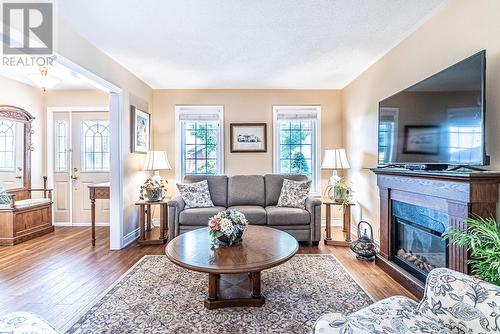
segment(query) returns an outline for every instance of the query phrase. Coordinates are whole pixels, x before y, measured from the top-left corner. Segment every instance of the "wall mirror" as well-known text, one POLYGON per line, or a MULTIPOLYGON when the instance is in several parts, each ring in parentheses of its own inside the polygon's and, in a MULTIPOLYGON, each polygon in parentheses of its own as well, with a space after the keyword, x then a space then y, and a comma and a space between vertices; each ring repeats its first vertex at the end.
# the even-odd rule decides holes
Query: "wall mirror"
POLYGON ((34 118, 26 111, 20 108, 14 106, 0 105, 0 185, 10 192, 16 192, 16 199, 21 199, 26 196, 31 185, 31 124, 34 118))

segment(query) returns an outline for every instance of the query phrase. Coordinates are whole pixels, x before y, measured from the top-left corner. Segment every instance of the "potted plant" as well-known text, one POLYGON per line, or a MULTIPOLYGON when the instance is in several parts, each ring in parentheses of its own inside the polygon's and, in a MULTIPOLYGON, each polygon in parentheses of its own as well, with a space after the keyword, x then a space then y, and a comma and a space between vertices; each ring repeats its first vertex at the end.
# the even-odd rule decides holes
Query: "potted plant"
POLYGON ((481 279, 500 286, 500 224, 493 218, 477 218, 468 218, 465 222, 467 226, 466 230, 451 228, 443 234, 443 238, 449 240, 451 244, 461 247, 466 247, 470 252, 471 257, 468 262, 472 267, 472 272, 481 279))
POLYGON ((349 202, 351 198, 352 190, 350 186, 343 180, 345 179, 339 179, 338 181, 333 184, 329 184, 326 188, 325 191, 325 195, 329 197, 331 199, 336 201, 337 202, 344 203, 349 202))
POLYGON ((152 177, 153 178, 148 178, 145 182, 141 187, 140 198, 152 202, 157 202, 162 200, 164 196, 164 192, 166 188, 168 182, 162 178, 158 178, 152 177))

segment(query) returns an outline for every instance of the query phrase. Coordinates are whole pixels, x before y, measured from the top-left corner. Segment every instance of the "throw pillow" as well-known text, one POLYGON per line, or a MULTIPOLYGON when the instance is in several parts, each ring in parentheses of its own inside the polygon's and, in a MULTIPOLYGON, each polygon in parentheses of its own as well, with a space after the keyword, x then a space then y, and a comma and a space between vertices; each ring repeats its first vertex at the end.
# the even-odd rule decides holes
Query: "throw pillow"
POLYGON ((177 184, 177 187, 185 203, 185 208, 193 208, 214 207, 209 190, 207 179, 199 182, 187 184, 177 184))
POLYGON ((311 187, 311 181, 295 181, 288 179, 284 179, 283 184, 277 206, 280 207, 289 207, 305 209, 305 201, 310 191, 311 187))
POLYGON ((1 195, 6 194, 6 190, 1 186, 0 187, 0 204, 10 204, 11 202, 11 201, 10 197, 1 195))

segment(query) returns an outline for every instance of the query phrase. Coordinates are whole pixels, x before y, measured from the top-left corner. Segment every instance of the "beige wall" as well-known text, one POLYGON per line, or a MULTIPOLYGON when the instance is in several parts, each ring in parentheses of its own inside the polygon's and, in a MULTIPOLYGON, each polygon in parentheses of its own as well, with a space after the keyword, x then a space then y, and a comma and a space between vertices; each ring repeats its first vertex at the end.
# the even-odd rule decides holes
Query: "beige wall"
POLYGON ((45 170, 44 168, 46 159, 44 140, 45 134, 45 117, 43 99, 43 92, 39 89, 29 85, 0 76, 0 105, 11 105, 22 108, 31 114, 35 118, 32 124, 32 129, 34 132, 32 135, 32 142, 34 149, 31 154, 32 163, 31 174, 32 186, 39 188, 43 186, 43 178, 45 170))
POLYGON ((487 151, 491 156, 491 169, 500 169, 500 107, 500 45, 499 41, 500 31, 500 0, 456 0, 450 2, 443 10, 432 18, 353 81, 342 92, 342 98, 344 126, 344 140, 352 168, 349 173, 358 204, 355 208, 354 220, 364 219, 375 224, 375 235, 379 236, 379 201, 375 175, 366 168, 377 166, 377 114, 379 101, 449 66, 483 49, 487 51, 487 151))
MULTIPOLYGON (((327 148, 341 147, 341 125, 340 92, 336 90, 155 90, 153 97, 153 137, 155 149, 166 150, 171 164, 174 169, 176 164, 176 140, 175 105, 224 105, 224 120, 225 174, 231 175, 238 174, 264 174, 273 172, 273 109, 273 105, 321 105, 321 152, 327 148), (229 124, 234 122, 265 122, 268 126, 268 142, 267 153, 229 153, 230 144, 229 124)), ((175 192, 176 175, 174 171, 161 173, 168 178, 170 195, 175 192)), ((331 172, 324 171, 322 175, 321 191, 325 187, 331 172)))
POLYGON ((122 224, 120 233, 123 240, 117 241, 115 234, 111 235, 111 246, 115 249, 118 242, 123 246, 123 242, 130 242, 136 234, 138 226, 138 211, 134 203, 138 197, 140 186, 146 175, 141 171, 145 156, 141 154, 130 153, 130 134, 131 121, 130 105, 134 104, 143 110, 151 112, 153 90, 148 85, 96 47, 70 29, 64 20, 60 16, 57 25, 57 41, 56 52, 96 75, 121 88, 123 97, 121 101, 122 113, 122 122, 120 131, 122 135, 122 146, 120 152, 120 158, 123 162, 122 179, 123 186, 122 193, 114 195, 123 197, 124 211, 112 214, 122 215, 122 224))
POLYGON ((82 89, 80 90, 50 90, 45 93, 45 101, 44 99, 45 108, 52 107, 109 107, 109 94, 103 91, 92 89, 82 89))

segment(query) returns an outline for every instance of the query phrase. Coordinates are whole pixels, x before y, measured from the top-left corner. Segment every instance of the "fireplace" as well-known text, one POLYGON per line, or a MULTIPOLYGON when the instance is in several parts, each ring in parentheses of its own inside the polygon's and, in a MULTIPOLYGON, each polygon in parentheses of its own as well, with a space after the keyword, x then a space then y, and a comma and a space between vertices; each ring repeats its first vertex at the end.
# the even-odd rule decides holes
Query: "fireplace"
POLYGON ((464 221, 467 217, 495 217, 499 192, 500 172, 452 172, 414 171, 386 168, 371 169, 376 173, 380 197, 380 249, 375 261, 378 266, 419 298, 423 296, 425 279, 429 270, 435 267, 446 267, 464 273, 469 274, 467 248, 448 244, 441 239, 441 234, 448 228, 466 229, 464 221))
POLYGON ((392 203, 392 215, 391 219, 392 225, 392 258, 393 262, 410 273, 422 282, 425 282, 427 275, 432 269, 442 267, 448 267, 448 246, 446 241, 442 239, 441 235, 447 229, 449 217, 446 213, 431 209, 415 205, 393 200, 392 203))

